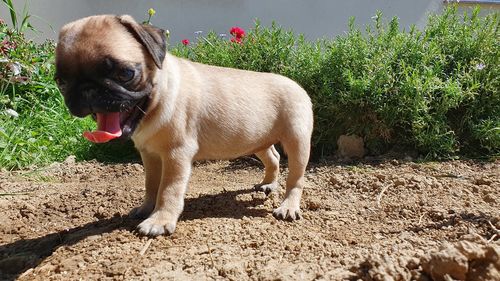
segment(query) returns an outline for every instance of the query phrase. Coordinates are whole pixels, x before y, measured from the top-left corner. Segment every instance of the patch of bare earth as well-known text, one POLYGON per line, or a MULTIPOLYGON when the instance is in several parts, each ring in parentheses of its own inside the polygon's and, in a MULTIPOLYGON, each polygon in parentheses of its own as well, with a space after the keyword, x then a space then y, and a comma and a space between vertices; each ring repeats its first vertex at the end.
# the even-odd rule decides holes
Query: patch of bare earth
MULTIPOLYGON (((150 239, 138 235, 134 230, 139 221, 127 219, 128 211, 140 203, 143 192, 143 167, 138 164, 103 165, 95 162, 77 163, 70 161, 53 165, 41 171, 0 173, 0 279, 39 280, 163 280, 479 280, 500 280, 500 161, 484 163, 463 161, 420 164, 394 161, 378 164, 341 165, 333 163, 311 165, 307 173, 308 186, 303 197, 302 207, 304 219, 294 223, 275 220, 271 211, 279 205, 284 192, 268 195, 253 191, 253 185, 259 182, 263 174, 262 167, 248 159, 243 161, 202 163, 195 165, 187 194, 185 209, 173 235, 150 239)), ((286 167, 280 181, 282 185, 286 174, 286 167)))

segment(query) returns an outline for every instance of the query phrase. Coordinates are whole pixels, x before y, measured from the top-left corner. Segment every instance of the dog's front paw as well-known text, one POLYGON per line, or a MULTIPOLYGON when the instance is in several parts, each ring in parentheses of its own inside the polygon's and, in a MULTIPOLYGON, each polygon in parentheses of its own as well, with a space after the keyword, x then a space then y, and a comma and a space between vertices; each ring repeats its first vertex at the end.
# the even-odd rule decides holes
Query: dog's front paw
POLYGON ((279 187, 277 182, 276 181, 271 183, 265 184, 258 184, 254 186, 255 190, 257 191, 261 191, 268 195, 272 192, 277 191, 279 187))
POLYGON ((279 219, 292 221, 296 220, 300 220, 302 217, 301 213, 300 208, 299 206, 292 206, 292 204, 288 204, 286 200, 281 204, 282 205, 273 211, 273 216, 279 219))
POLYGON ((166 215, 159 215, 157 213, 152 215, 147 219, 140 223, 137 227, 140 234, 151 236, 157 236, 165 234, 170 235, 175 231, 176 225, 176 220, 172 220, 164 217, 166 215))

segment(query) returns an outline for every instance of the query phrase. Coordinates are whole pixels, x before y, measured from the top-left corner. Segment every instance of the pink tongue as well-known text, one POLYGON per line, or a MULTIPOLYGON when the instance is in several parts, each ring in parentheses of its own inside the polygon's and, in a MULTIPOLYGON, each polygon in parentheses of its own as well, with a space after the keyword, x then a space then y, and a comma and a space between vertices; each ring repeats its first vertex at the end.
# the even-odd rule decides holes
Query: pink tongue
POLYGON ((86 139, 94 143, 104 143, 116 138, 121 137, 122 133, 120 126, 120 115, 119 111, 114 113, 96 113, 97 117, 97 123, 98 127, 96 131, 91 132, 87 131, 84 132, 83 135, 86 139))

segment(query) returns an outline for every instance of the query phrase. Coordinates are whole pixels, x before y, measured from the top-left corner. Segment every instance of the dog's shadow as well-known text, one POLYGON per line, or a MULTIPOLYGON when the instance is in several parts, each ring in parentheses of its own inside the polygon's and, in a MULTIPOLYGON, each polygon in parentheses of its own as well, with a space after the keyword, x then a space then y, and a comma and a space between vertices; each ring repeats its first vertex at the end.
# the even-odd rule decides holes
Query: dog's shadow
MULTIPOLYGON (((0 280, 15 280, 24 272, 39 265, 43 260, 51 255, 58 248, 62 246, 71 246, 88 237, 123 229, 134 232, 136 227, 140 220, 130 219, 126 216, 115 215, 114 217, 106 218, 67 230, 51 233, 41 237, 30 239, 21 239, 8 244, 0 245, 0 280)), ((194 198, 187 198, 185 202, 185 207, 183 213, 180 218, 181 221, 186 221, 214 217, 218 218, 225 217, 238 219, 244 217, 262 217, 267 215, 268 211, 254 207, 262 204, 265 199, 255 198, 251 201, 240 201, 237 199, 238 195, 252 193, 254 189, 243 189, 245 190, 229 191, 211 195, 204 195, 194 198)))
POLYGON ((185 201, 185 207, 180 219, 182 221, 187 221, 196 219, 211 218, 229 218, 240 219, 244 217, 263 217, 267 215, 268 211, 255 207, 263 204, 266 198, 253 196, 253 200, 245 201, 238 200, 238 195, 257 193, 252 189, 243 189, 245 190, 225 191, 218 194, 206 195, 194 198, 187 198, 185 201))

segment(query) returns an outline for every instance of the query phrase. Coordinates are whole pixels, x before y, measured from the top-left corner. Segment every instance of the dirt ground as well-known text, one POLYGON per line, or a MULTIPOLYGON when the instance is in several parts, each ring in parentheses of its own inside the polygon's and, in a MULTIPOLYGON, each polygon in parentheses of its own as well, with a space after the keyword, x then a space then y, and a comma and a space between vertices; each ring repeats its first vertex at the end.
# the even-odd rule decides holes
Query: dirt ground
MULTIPOLYGON (((267 196, 253 190, 253 185, 259 182, 263 174, 262 167, 252 157, 234 161, 196 163, 193 171, 184 211, 173 235, 151 239, 138 235, 134 230, 139 221, 126 218, 128 211, 140 203, 143 193, 143 167, 139 164, 120 164, 106 165, 95 162, 75 163, 72 157, 62 163, 54 164, 42 170, 0 173, 0 279, 7 280, 334 280, 500 280, 500 161, 490 162, 460 161, 415 163, 401 160, 374 161, 354 164, 335 162, 311 164, 307 174, 307 188, 302 200, 303 219, 297 222, 276 221, 271 211, 279 205, 284 190, 267 196)), ((282 167, 281 186, 286 174, 286 166, 282 167)))

